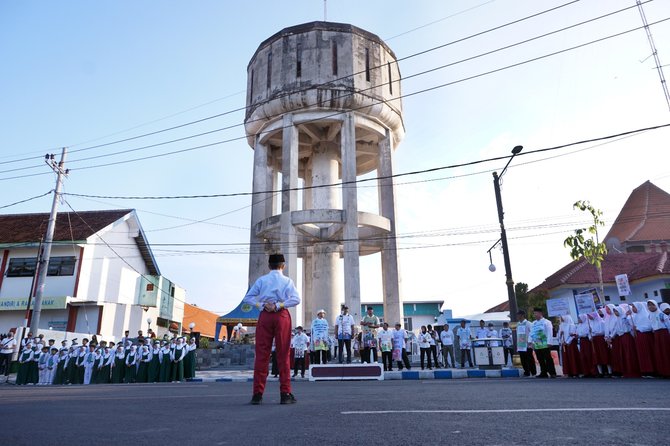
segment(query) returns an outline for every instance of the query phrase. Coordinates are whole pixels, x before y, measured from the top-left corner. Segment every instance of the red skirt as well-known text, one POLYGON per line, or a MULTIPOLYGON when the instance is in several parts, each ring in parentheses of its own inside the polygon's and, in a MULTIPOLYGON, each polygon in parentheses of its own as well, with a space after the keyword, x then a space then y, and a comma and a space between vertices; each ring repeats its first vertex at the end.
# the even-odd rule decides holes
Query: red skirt
POLYGON ((620 339, 621 355, 621 363, 623 376, 626 378, 635 378, 641 376, 639 366, 637 351, 635 341, 631 333, 626 333, 617 337, 620 339))
POLYGON ((659 375, 665 377, 670 377, 670 332, 666 329, 662 329, 654 331, 654 357, 656 370, 659 375))
POLYGON ((610 364, 609 359, 609 350, 603 334, 598 336, 593 336, 592 341, 594 352, 594 359, 597 365, 606 365, 610 364))
POLYGON ((596 353, 592 341, 587 337, 582 337, 579 341, 579 354, 581 369, 581 374, 585 376, 594 376, 598 375, 596 359, 596 353))
POLYGON ((653 332, 641 332, 637 331, 636 334, 635 342, 637 350, 639 367, 641 374, 646 376, 655 374, 656 373, 654 357, 654 336, 653 332))
POLYGON ((563 356, 563 374, 570 376, 578 376, 580 372, 579 350, 578 349, 577 340, 575 338, 571 343, 564 345, 563 356))
POLYGON ((622 361, 621 340, 621 336, 617 336, 611 339, 610 356, 610 363, 613 373, 618 375, 623 373, 622 361))

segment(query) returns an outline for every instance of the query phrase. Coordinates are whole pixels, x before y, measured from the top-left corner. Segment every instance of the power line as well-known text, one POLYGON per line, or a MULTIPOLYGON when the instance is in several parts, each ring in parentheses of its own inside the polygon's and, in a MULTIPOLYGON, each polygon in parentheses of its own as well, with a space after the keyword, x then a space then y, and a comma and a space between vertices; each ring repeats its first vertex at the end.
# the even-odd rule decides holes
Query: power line
POLYGON ((33 200, 38 199, 51 194, 54 190, 53 189, 45 193, 25 199, 12 203, 6 205, 0 206, 0 209, 4 209, 9 207, 28 202, 33 200))
MULTIPOLYGON (((586 20, 530 38, 475 55, 435 67, 403 77, 403 81, 428 74, 487 56, 538 40, 559 33, 635 8, 637 6, 630 6, 586 20)), ((281 116, 282 112, 277 114, 254 119, 207 131, 174 139, 119 151, 72 160, 70 164, 96 159, 135 152, 179 142, 243 126, 249 123, 271 119, 281 116)), ((177 151, 128 160, 123 160, 97 166, 84 167, 79 169, 86 169, 139 161, 160 156, 166 156, 182 152, 177 151)), ((382 87, 397 81, 390 81, 366 88, 346 92, 338 97, 345 98, 382 87)), ((320 105, 319 101, 296 108, 296 111, 304 110, 320 105)), ((0 173, 33 169, 38 166, 31 166, 5 170, 0 173)), ((222 143, 246 139, 246 136, 224 141, 222 143)), ((345 112, 339 111, 325 117, 338 116, 345 112)), ((414 94, 406 94, 392 100, 396 100, 411 96, 414 94)), ((186 151, 209 147, 209 145, 189 149, 186 151)), ((378 100, 374 105, 388 102, 385 100, 378 100)), ((369 107, 365 105, 351 110, 356 110, 369 107)), ((271 100, 277 100, 274 96, 271 100)), ((316 118, 313 122, 319 121, 316 118)), ((296 92, 289 93, 294 95, 296 92)))
MULTIPOLYGON (((376 105, 426 93, 503 71, 574 50, 633 32, 643 28, 644 27, 638 27, 632 29, 581 44, 568 48, 543 55, 474 75, 448 82, 399 96, 391 100, 382 100, 372 101, 372 104, 368 104, 343 111, 336 112, 311 121, 306 121, 302 124, 319 121, 325 118, 338 116, 349 112, 367 108, 372 105, 376 105)), ((246 139, 247 135, 177 150, 130 159, 100 164, 81 167, 73 170, 85 170, 103 167, 107 167, 134 162, 159 158, 192 151, 246 139)), ((449 64, 416 74, 421 75, 440 69, 447 67, 449 64)), ((650 24, 650 26, 669 20, 670 17, 650 24)), ((101 155, 89 158, 89 159, 105 157, 101 155)), ((236 124, 227 128, 232 128, 243 124, 236 124)), ((141 149, 131 149, 123 152, 135 151, 141 149)), ((167 143, 158 143, 150 146, 162 145, 167 143)), ((280 127, 274 131, 284 129, 284 127, 280 127)))
MULTIPOLYGON (((103 199, 140 200, 190 199, 213 198, 220 198, 242 196, 249 196, 263 194, 274 194, 286 191, 297 191, 328 187, 337 187, 385 179, 390 179, 470 166, 494 161, 505 160, 510 157, 506 155, 461 163, 448 165, 390 175, 359 179, 352 181, 321 185, 306 186, 293 188, 282 190, 274 190, 251 192, 244 192, 213 194, 187 195, 157 196, 120 196, 66 193, 68 196, 103 199)), ((516 156, 523 156, 557 150, 573 146, 594 142, 617 138, 627 135, 670 127, 670 123, 627 131, 615 134, 578 141, 547 148, 533 150, 521 153, 516 156)))
MULTIPOLYGON (((461 38, 397 59, 394 63, 409 59, 459 43, 529 20, 574 4, 581 0, 573 0, 566 3, 511 21, 465 37, 461 38)), ((69 153, 73 153, 90 150, 111 145, 129 141, 185 127, 241 111, 245 111, 250 107, 254 107, 261 106, 263 103, 241 107, 224 112, 174 126, 143 134, 106 143, 74 150, 69 153)), ((270 100, 275 100, 288 95, 298 93, 320 87, 329 85, 334 82, 345 80, 361 74, 365 72, 365 69, 324 83, 311 85, 303 89, 284 93, 275 96, 270 100)), ((5 164, 24 161, 41 158, 42 157, 30 157, 17 160, 0 162, 0 165, 5 164)), ((386 68, 386 63, 369 68, 372 70, 386 68)), ((647 3, 654 0, 648 0, 643 3, 647 3)))

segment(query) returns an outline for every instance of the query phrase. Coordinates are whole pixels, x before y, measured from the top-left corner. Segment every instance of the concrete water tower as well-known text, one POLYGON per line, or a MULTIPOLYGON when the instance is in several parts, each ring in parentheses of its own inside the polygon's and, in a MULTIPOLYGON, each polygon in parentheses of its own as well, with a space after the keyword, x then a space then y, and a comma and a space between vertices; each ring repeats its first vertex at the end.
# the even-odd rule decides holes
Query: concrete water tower
POLYGON ((251 247, 249 269, 249 284, 267 271, 267 253, 280 250, 287 258, 286 273, 297 283, 297 261, 302 260, 303 320, 308 323, 319 309, 324 308, 331 323, 339 312, 341 303, 345 301, 357 320, 360 316, 361 289, 358 256, 381 253, 384 308, 384 319, 392 324, 403 319, 397 252, 394 185, 390 176, 394 173, 392 154, 404 135, 402 112, 400 74, 394 53, 378 36, 349 24, 313 22, 284 29, 261 43, 248 65, 247 105, 245 126, 248 142, 254 151, 253 192, 251 219, 251 247), (379 214, 358 212, 356 179, 373 170, 378 178, 379 214))

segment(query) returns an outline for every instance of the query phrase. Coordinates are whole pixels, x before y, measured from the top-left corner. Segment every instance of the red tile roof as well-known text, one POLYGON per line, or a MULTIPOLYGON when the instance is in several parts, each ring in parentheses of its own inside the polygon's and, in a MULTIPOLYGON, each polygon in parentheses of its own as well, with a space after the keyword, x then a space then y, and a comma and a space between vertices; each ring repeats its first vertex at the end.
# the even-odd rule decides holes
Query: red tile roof
POLYGON ((485 313, 493 313, 509 311, 510 309, 509 305, 509 301, 507 300, 485 311, 485 313))
POLYGON ((200 332, 202 336, 213 339, 215 337, 216 323, 219 315, 207 310, 197 307, 199 306, 188 304, 184 304, 184 314, 182 326, 185 332, 190 332, 189 324, 193 322, 196 324, 193 331, 200 332))
MULTIPOLYGON (((123 210, 84 211, 76 213, 60 212, 56 221, 56 226, 54 236, 54 241, 82 241, 133 211, 129 209, 123 210)), ((49 213, 36 213, 34 214, 14 214, 0 215, 0 244, 39 242, 46 230, 49 217, 49 213)))
MULTIPOLYGON (((627 274, 630 282, 659 275, 670 275, 670 261, 668 252, 661 253, 612 253, 608 254, 602 264, 603 278, 604 283, 615 283, 614 277, 619 274, 627 274)), ((565 285, 582 285, 598 283, 599 279, 596 267, 588 264, 583 258, 570 263, 549 277, 533 291, 543 289, 550 290, 565 285)))
POLYGON ((670 194, 648 181, 633 190, 605 238, 606 243, 611 246, 610 239, 616 239, 619 243, 670 240, 670 194))
MULTIPOLYGON (((83 241, 108 226, 134 212, 131 208, 120 210, 108 210, 72 212, 58 212, 54 234, 54 242, 83 241)), ((49 213, 36 213, 32 214, 12 214, 0 215, 0 245, 5 245, 33 243, 39 243, 46 230, 49 217, 49 213)), ((151 275, 160 275, 160 271, 145 236, 140 226, 139 235, 135 239, 141 254, 151 275)))

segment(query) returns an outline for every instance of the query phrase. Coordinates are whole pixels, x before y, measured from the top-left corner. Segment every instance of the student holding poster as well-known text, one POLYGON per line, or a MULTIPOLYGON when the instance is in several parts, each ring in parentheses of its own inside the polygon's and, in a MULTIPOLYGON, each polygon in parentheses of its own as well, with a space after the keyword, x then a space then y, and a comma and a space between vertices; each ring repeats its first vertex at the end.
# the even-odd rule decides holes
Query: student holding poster
POLYGON ((311 327, 311 334, 312 350, 314 353, 314 364, 325 364, 328 362, 327 353, 329 349, 329 343, 328 334, 329 326, 327 320, 325 319, 326 311, 322 309, 317 312, 317 318, 313 320, 311 327))
POLYGON ((537 370, 533 354, 532 343, 529 342, 529 337, 532 325, 526 318, 526 312, 520 309, 517 313, 519 321, 517 325, 517 351, 519 354, 524 372, 524 376, 528 377, 537 375, 537 370))

